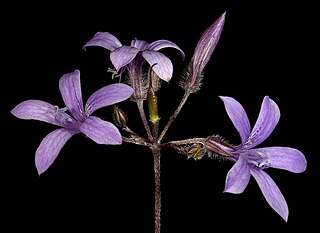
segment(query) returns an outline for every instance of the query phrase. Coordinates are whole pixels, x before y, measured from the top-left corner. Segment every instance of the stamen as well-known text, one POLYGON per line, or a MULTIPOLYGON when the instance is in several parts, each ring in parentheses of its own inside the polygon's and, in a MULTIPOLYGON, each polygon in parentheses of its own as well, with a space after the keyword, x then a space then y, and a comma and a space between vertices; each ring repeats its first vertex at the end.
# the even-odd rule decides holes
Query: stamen
POLYGON ((107 72, 113 73, 112 74, 112 78, 111 76, 112 80, 116 77, 121 77, 121 73, 120 75, 116 70, 117 69, 109 68, 108 67, 107 72))
POLYGON ((54 118, 61 124, 65 126, 70 122, 72 122, 72 118, 67 114, 65 112, 67 111, 67 107, 61 108, 61 109, 57 106, 53 106, 55 107, 55 111, 53 113, 54 118))
POLYGON ((256 153, 262 157, 265 157, 263 153, 260 151, 259 151, 256 153))
POLYGON ((257 167, 262 169, 270 167, 272 163, 271 158, 271 157, 268 151, 258 151, 255 153, 250 153, 245 155, 245 156, 247 159, 248 163, 252 164, 257 167))

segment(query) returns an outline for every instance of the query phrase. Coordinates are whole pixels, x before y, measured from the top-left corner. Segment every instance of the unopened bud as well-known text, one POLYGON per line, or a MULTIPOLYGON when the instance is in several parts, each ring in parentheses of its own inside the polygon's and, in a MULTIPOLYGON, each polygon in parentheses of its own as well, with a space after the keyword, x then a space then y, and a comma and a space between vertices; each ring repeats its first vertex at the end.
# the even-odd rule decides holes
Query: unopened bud
POLYGON ((118 125, 120 127, 125 128, 127 125, 127 120, 128 120, 127 116, 124 112, 124 111, 120 109, 120 108, 115 105, 114 106, 113 117, 116 125, 118 125))
POLYGON ((224 25, 225 19, 225 11, 212 25, 205 30, 198 42, 195 49, 191 62, 190 67, 188 67, 187 75, 184 79, 184 85, 181 86, 186 90, 188 90, 192 93, 197 91, 200 88, 203 70, 206 65, 211 57, 212 54, 218 42, 224 25))

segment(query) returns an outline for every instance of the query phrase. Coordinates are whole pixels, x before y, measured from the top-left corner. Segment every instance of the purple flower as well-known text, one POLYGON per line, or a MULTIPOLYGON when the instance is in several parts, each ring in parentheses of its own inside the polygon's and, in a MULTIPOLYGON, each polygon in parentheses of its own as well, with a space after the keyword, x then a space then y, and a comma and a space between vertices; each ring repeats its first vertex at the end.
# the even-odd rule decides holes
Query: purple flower
POLYGON ((59 88, 66 107, 61 109, 49 103, 39 100, 27 100, 17 105, 11 112, 17 118, 29 120, 37 120, 53 124, 62 127, 48 134, 42 141, 36 152, 35 161, 38 173, 40 174, 47 170, 56 158, 64 145, 73 135, 81 132, 94 141, 99 144, 107 144, 114 145, 123 143, 119 130, 112 124, 97 117, 90 115, 96 110, 125 100, 132 95, 133 89, 127 85, 119 83, 106 86, 100 89, 91 95, 84 108, 82 97, 80 82, 80 70, 75 70, 74 72, 63 75, 59 82, 59 88), (67 109, 71 115, 67 114, 66 111, 67 109))
POLYGON ((198 42, 195 49, 194 54, 191 61, 190 73, 185 81, 186 81, 185 88, 188 89, 194 89, 193 92, 197 91, 200 85, 203 70, 210 58, 220 38, 221 33, 224 25, 225 19, 225 11, 212 25, 205 30, 198 42))
POLYGON ((171 60, 163 54, 157 51, 163 48, 170 47, 179 50, 184 58, 185 54, 176 44, 170 41, 166 40, 157 40, 150 44, 146 41, 140 40, 135 39, 131 41, 131 46, 122 45, 120 41, 116 37, 111 34, 107 32, 97 32, 91 40, 84 45, 84 48, 91 46, 99 46, 107 49, 111 51, 110 55, 110 59, 112 63, 118 72, 132 62, 132 61, 137 59, 140 62, 135 62, 140 65, 144 60, 147 61, 157 75, 163 80, 167 81, 167 82, 171 79, 173 71, 173 66, 171 60), (158 64, 154 66, 154 64, 158 64))
POLYGON ((241 144, 235 147, 220 143, 214 137, 209 138, 208 147, 214 148, 214 151, 224 151, 225 157, 235 161, 234 165, 227 174, 224 192, 235 193, 235 194, 242 193, 248 185, 251 175, 255 178, 267 202, 286 222, 289 213, 286 201, 278 187, 272 179, 264 170, 270 167, 274 168, 287 170, 291 172, 298 173, 305 171, 307 163, 305 157, 299 150, 287 147, 275 147, 253 148, 265 140, 271 133, 279 121, 280 115, 280 111, 276 103, 267 96, 264 98, 258 118, 252 130, 246 112, 239 102, 230 97, 223 97, 219 97, 223 100, 227 113, 240 135, 241 139, 241 144))

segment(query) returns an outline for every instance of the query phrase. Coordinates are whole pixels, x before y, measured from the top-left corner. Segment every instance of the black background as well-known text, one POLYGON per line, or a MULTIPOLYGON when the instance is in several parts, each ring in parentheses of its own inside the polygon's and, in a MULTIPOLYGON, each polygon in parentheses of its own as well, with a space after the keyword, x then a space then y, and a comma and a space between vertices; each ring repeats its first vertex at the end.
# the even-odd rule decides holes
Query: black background
MULTIPOLYGON (((211 232, 237 230, 254 231, 264 229, 290 231, 300 228, 305 230, 317 227, 319 215, 319 195, 317 190, 319 182, 318 128, 318 87, 316 83, 319 73, 315 71, 315 34, 318 29, 315 22, 314 7, 307 2, 275 1, 211 1, 205 4, 198 1, 173 6, 173 2, 127 3, 118 1, 101 4, 90 2, 71 5, 51 3, 7 5, 3 9, 8 15, 2 18, 2 41, 1 116, 0 126, 2 130, 1 149, 1 232, 14 232, 18 229, 37 231, 61 230, 95 232, 153 232, 154 223, 153 184, 153 162, 151 152, 146 148, 125 143, 120 146, 100 146, 79 134, 71 138, 63 148, 55 162, 46 172, 39 176, 34 165, 34 154, 43 137, 58 127, 41 122, 19 120, 9 113, 19 103, 28 99, 39 99, 63 107, 63 103, 58 88, 58 81, 63 74, 79 69, 81 73, 81 79, 84 102, 98 88, 113 82, 107 70, 111 65, 108 51, 99 47, 91 47, 84 51, 81 47, 99 31, 107 31, 114 35, 124 44, 129 44, 133 37, 151 42, 162 38, 175 42, 186 54, 186 60, 182 61, 179 52, 173 49, 162 49, 163 53, 170 57, 174 65, 174 76, 169 84, 164 83, 158 94, 162 128, 184 93, 177 85, 182 70, 190 60, 197 42, 204 30, 226 10, 226 20, 220 40, 206 69, 202 89, 191 97, 163 141, 175 140, 219 134, 234 144, 241 142, 239 136, 227 115, 219 95, 232 96, 244 106, 253 126, 258 115, 263 97, 267 95, 277 103, 281 111, 280 121, 272 134, 261 146, 286 146, 296 148, 304 153, 308 162, 307 170, 300 174, 268 168, 268 173, 276 182, 286 199, 289 207, 289 219, 287 223, 269 207, 255 181, 251 179, 247 189, 240 195, 223 193, 225 177, 233 163, 205 158, 199 161, 190 160, 170 149, 162 150, 162 232, 211 232)), ((121 104, 129 116, 129 126, 141 134, 145 134, 133 102, 127 101, 121 104)), ((111 106, 96 111, 95 115, 111 121, 111 106)))

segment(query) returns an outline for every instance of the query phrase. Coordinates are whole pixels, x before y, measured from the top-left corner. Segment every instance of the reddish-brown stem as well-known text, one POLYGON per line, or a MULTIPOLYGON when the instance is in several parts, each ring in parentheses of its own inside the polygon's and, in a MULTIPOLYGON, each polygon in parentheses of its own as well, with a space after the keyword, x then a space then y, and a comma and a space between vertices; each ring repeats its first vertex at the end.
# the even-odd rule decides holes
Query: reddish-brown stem
POLYGON ((154 162, 154 166, 155 186, 155 233, 160 233, 161 223, 161 189, 160 170, 160 159, 161 155, 159 147, 156 147, 152 149, 152 150, 154 162))

